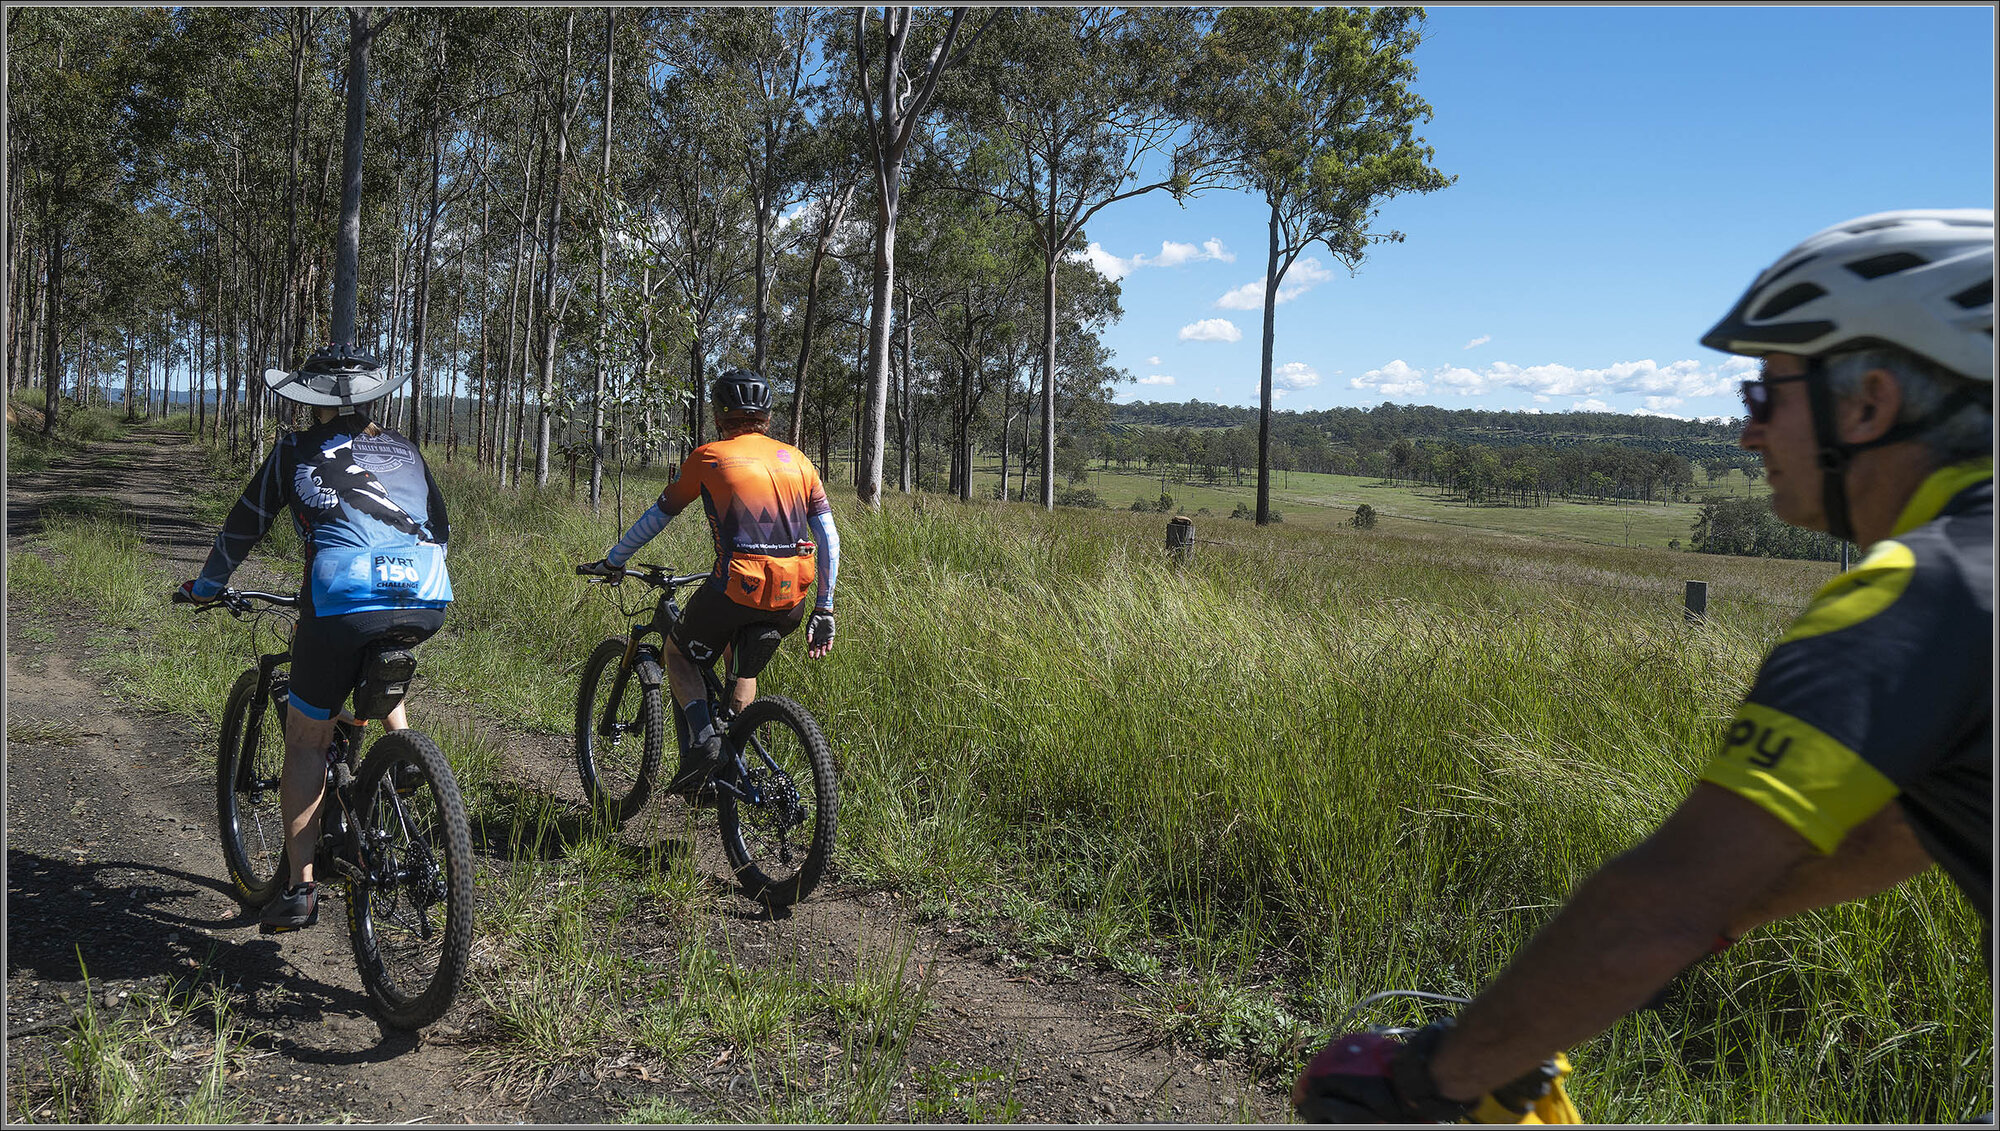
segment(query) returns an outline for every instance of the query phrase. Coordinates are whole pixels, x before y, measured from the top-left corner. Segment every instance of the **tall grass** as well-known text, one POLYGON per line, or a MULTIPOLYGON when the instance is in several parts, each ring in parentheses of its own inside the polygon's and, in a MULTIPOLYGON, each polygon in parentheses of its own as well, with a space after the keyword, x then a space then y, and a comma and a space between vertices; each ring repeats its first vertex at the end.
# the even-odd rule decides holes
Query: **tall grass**
MULTIPOLYGON (((971 906, 1017 884, 1074 924, 1064 941, 1085 957, 1143 968, 1134 948, 1164 945, 1197 978, 1253 979, 1276 959, 1293 971, 1260 1012, 1217 992, 1179 1012, 1203 1018, 1213 1044, 1251 1048, 1297 1038, 1286 1008, 1323 1026, 1362 993, 1397 985, 1475 991, 1600 862, 1643 837, 1683 797, 1764 652, 1831 570, 1822 565, 1447 536, 1242 528, 1183 568, 1163 560, 1156 517, 891 499, 877 512, 839 505, 844 550, 840 644, 823 664, 787 652, 764 681, 819 713, 843 763, 842 869, 849 878, 906 889, 937 907, 971 906), (1710 620, 1697 629, 1681 617, 1681 583, 1693 560, 1711 583, 1710 620)), ((1580 1052, 1579 1097, 1611 1117, 1677 1120, 1951 1118, 1983 1110, 1989 1030, 1975 916, 1946 883, 1931 875, 1888 896, 1769 928, 1702 973, 1686 1006, 1626 1022, 1580 1052), (1661 1072, 1679 1073, 1673 1090, 1651 1086, 1661 1072)), ((495 551, 456 577, 481 671, 493 673, 479 701, 551 730, 567 727, 573 665, 621 619, 579 596, 568 565, 600 554, 618 525, 540 496, 504 498, 461 487, 471 538, 495 551)), ((697 569, 707 559, 706 532, 690 514, 643 556, 697 569)))
MULTIPOLYGON (((841 875, 909 892, 932 914, 1004 918, 1043 944, 1133 975, 1138 1006, 1172 1034, 1283 1069, 1358 997, 1384 987, 1474 992, 1599 863, 1644 836, 1682 799, 1761 658, 1830 566, 1409 532, 1239 528, 1183 566, 1165 561, 1158 516, 892 498, 875 512, 836 500, 843 545, 838 646, 820 663, 789 644, 762 682, 818 714, 842 764, 841 875), (1711 584, 1708 623, 1690 627, 1680 613, 1681 584, 1693 564, 1711 584)), ((1935 872, 1891 893, 1764 929, 1695 974, 1684 1002, 1622 1023, 1577 1051, 1575 1095, 1593 1119, 1689 1122, 1951 1120, 1991 1108, 1989 989, 1975 946, 1977 916, 1935 872)), ((458 604, 423 658, 431 689, 489 720, 558 737, 569 732, 576 669, 595 641, 632 623, 570 568, 601 553, 621 530, 556 492, 500 493, 463 468, 439 468, 454 520, 451 565, 458 604)), ((516 1054, 546 1063, 562 1047, 686 1049, 748 1022, 631 1005, 632 959, 604 943, 635 906, 622 896, 574 907, 547 889, 567 876, 516 864, 497 922, 519 954, 503 966, 563 981, 488 1000, 516 1054)), ((708 532, 688 513, 639 558, 705 567, 708 532)), ((644 970, 717 994, 802 1001, 783 986, 708 982, 696 968, 650 957, 644 970)), ((658 486, 634 479, 624 519, 658 486)), ((867 1096, 853 1090, 826 1111, 863 1111, 867 1096)), ((17 570, 41 594, 66 582, 17 570)), ((607 855, 591 875, 619 875, 607 855)))

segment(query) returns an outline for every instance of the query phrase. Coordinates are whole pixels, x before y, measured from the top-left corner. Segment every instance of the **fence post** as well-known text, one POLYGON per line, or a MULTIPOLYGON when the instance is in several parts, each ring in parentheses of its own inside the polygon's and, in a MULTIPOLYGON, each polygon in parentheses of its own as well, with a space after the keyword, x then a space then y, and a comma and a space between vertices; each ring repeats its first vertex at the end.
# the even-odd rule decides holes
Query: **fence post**
POLYGON ((1169 520, 1166 532, 1166 547, 1170 561, 1176 564, 1185 564, 1191 560, 1194 537, 1192 518, 1178 515, 1169 520))
POLYGON ((1684 613, 1688 624, 1699 625, 1705 621, 1708 585, 1705 581, 1687 580, 1685 584, 1684 613))

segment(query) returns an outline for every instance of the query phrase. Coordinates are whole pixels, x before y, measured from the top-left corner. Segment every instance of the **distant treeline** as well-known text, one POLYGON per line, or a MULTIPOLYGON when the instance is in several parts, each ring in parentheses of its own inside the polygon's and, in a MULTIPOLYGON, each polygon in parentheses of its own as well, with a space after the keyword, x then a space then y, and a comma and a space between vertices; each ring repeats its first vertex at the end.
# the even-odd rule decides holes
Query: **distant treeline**
MULTIPOLYGON (((1756 455, 1737 448, 1735 425, 1608 413, 1534 413, 1461 410, 1386 404, 1375 407, 1280 413, 1273 415, 1272 466, 1277 469, 1377 477, 1442 489, 1482 505, 1537 506, 1572 497, 1638 501, 1691 500, 1697 465, 1713 480, 1736 468, 1754 477, 1762 471, 1756 455)), ((1179 465, 1210 481, 1254 472, 1256 445, 1255 410, 1191 400, 1185 404, 1136 403, 1115 406, 1099 453, 1118 464, 1179 465)))

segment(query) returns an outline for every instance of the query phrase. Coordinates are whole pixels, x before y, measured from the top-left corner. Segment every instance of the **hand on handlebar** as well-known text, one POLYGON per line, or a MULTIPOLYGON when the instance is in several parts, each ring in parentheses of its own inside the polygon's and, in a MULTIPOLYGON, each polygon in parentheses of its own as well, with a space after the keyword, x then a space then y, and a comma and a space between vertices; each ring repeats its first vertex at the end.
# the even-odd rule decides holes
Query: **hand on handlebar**
POLYGON ((1414 1031, 1406 1042, 1377 1030, 1340 1036, 1310 1060, 1295 1083, 1292 1096, 1294 1108, 1307 1123, 1416 1123, 1439 1122, 1509 1123, 1529 1122, 1574 1123, 1580 1120, 1561 1083, 1571 1066, 1561 1053, 1472 1103, 1460 1103, 1438 1094, 1428 1068, 1428 1060, 1450 1019, 1414 1031))
POLYGON ((577 575, 598 578, 615 585, 622 581, 626 571, 621 567, 610 565, 605 558, 576 566, 577 575))
POLYGON ((202 598, 193 592, 194 580, 184 582, 174 590, 171 599, 174 604, 186 604, 207 605, 213 603, 218 597, 202 598))

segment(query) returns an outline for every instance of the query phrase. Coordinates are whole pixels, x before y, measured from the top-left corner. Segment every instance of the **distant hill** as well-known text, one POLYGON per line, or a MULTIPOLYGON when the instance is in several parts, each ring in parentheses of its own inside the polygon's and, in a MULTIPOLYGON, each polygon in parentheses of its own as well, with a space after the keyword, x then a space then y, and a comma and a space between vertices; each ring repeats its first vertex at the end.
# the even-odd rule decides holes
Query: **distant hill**
MULTIPOLYGON (((1295 437, 1305 431, 1318 433, 1332 444, 1365 449, 1385 447, 1404 437, 1416 442, 1452 442, 1492 447, 1546 446, 1559 448, 1590 443, 1608 443, 1650 451, 1669 451, 1693 460, 1718 458, 1733 462, 1747 455, 1736 444, 1741 425, 1645 415, 1598 412, 1533 413, 1386 403, 1370 408, 1343 407, 1312 411, 1274 410, 1274 433, 1295 437)), ((1114 433, 1130 428, 1227 429, 1256 425, 1256 409, 1191 400, 1184 402, 1139 402, 1113 405, 1110 421, 1114 433)))

